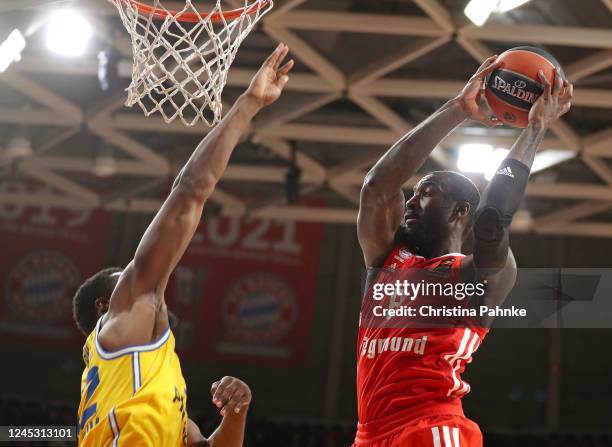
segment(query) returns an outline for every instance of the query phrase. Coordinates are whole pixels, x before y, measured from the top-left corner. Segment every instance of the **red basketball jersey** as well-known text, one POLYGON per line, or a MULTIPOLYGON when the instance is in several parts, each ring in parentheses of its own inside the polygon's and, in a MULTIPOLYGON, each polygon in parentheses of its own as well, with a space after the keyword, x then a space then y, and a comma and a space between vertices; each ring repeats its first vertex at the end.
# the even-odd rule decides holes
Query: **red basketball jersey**
MULTIPOLYGON (((365 312, 372 312, 365 298, 361 310, 358 336, 357 359, 358 432, 380 435, 395 429, 402 424, 415 419, 443 414, 463 415, 460 398, 470 392, 470 385, 461 379, 461 374, 486 335, 487 330, 471 324, 460 327, 427 328, 415 327, 377 327, 364 323, 365 312)), ((385 271, 403 269, 428 269, 440 277, 440 282, 460 282, 459 269, 464 254, 448 254, 437 258, 429 259, 413 254, 403 246, 394 247, 384 264, 385 271)), ((456 306, 457 300, 453 297, 435 297, 434 306, 456 306)))

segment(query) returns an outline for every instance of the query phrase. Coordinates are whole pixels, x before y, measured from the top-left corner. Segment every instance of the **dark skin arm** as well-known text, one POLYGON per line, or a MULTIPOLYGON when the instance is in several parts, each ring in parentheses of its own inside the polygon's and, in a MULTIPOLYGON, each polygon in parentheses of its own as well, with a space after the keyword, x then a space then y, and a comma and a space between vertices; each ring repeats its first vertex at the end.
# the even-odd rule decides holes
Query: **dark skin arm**
MULTIPOLYGON (((573 87, 568 81, 563 80, 557 71, 552 86, 543 74, 539 73, 540 81, 544 86, 544 92, 532 107, 529 116, 529 124, 520 135, 508 154, 507 158, 519 161, 531 169, 537 149, 551 124, 570 109, 573 87)), ((486 280, 488 292, 485 299, 485 304, 491 305, 500 304, 506 299, 516 281, 516 262, 513 254, 509 247, 508 232, 506 232, 503 240, 496 244, 492 244, 474 239, 474 250, 473 254, 464 258, 462 262, 462 271, 465 277, 486 280)))
POLYGON ((246 383, 236 378, 227 376, 212 384, 211 391, 213 404, 217 406, 223 418, 219 426, 208 439, 203 436, 195 423, 189 419, 188 424, 188 445, 191 447, 201 446, 214 447, 242 447, 244 440, 244 434, 248 409, 252 398, 251 390, 246 383))
POLYGON ((389 149, 366 175, 361 192, 357 227, 359 242, 363 252, 366 267, 377 267, 381 265, 392 246, 395 234, 402 221, 405 209, 405 200, 402 187, 421 167, 434 149, 450 132, 467 119, 476 120, 490 126, 498 125, 497 120, 488 114, 482 98, 482 83, 487 75, 500 65, 493 56, 485 61, 457 97, 447 103, 427 119, 402 138, 389 149))
POLYGON ((209 447, 210 445, 208 440, 202 435, 200 430, 196 423, 190 419, 188 419, 187 428, 187 447, 209 447))
POLYGON ((294 63, 290 61, 282 67, 279 67, 288 52, 288 47, 281 43, 255 75, 249 87, 218 125, 205 137, 184 166, 170 194, 145 232, 137 248, 134 258, 123 271, 114 290, 99 339, 106 349, 115 350, 128 346, 148 343, 157 336, 155 322, 159 311, 165 308, 164 293, 169 277, 188 246, 200 221, 203 208, 226 168, 230 157, 241 136, 248 128, 252 119, 259 110, 277 100, 288 80, 288 74, 294 63))

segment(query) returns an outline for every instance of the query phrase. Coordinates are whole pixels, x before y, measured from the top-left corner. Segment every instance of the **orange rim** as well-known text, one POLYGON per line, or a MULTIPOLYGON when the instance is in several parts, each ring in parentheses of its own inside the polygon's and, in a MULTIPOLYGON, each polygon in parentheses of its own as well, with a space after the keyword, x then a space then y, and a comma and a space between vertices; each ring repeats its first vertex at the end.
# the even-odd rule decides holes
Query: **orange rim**
POLYGON ((143 15, 151 15, 157 18, 164 18, 168 16, 174 16, 178 21, 196 23, 207 18, 213 22, 219 22, 223 19, 227 21, 236 19, 246 13, 250 15, 258 10, 263 8, 269 4, 271 0, 255 0, 255 2, 248 6, 224 12, 206 13, 208 12, 194 13, 184 13, 174 10, 161 10, 135 0, 121 0, 132 5, 143 15))

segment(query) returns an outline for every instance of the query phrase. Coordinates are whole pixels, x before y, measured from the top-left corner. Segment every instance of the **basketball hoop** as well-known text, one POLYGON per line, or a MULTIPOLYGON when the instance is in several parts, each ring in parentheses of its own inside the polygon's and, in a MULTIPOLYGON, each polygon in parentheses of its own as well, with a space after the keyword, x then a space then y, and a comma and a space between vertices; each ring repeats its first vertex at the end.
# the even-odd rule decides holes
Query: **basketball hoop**
POLYGON ((167 124, 178 118, 187 126, 192 126, 201 121, 210 126, 215 124, 220 120, 222 112, 221 94, 227 80, 227 74, 240 45, 261 17, 273 7, 273 0, 244 0, 244 7, 224 11, 219 0, 213 0, 215 6, 208 12, 198 11, 193 4, 197 0, 185 0, 185 6, 179 10, 166 9, 160 0, 150 0, 151 5, 135 0, 109 0, 118 8, 123 23, 131 37, 134 61, 131 84, 128 88, 127 106, 139 105, 146 116, 159 112, 167 124))

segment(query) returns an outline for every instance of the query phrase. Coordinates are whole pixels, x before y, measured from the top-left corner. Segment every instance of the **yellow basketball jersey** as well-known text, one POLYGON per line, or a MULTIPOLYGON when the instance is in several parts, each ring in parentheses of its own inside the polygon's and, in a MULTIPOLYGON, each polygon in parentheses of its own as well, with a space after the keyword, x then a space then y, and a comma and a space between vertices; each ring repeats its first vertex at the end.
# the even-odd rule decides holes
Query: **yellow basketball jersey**
POLYGON ((181 371, 179 359, 175 352, 175 339, 169 328, 157 342, 146 345, 130 347, 114 352, 107 352, 98 344, 97 336, 101 323, 101 319, 86 341, 83 354, 86 366, 82 376, 81 397, 78 413, 78 434, 79 446, 147 446, 174 447, 187 445, 186 385, 181 371))

